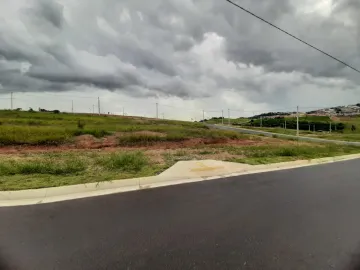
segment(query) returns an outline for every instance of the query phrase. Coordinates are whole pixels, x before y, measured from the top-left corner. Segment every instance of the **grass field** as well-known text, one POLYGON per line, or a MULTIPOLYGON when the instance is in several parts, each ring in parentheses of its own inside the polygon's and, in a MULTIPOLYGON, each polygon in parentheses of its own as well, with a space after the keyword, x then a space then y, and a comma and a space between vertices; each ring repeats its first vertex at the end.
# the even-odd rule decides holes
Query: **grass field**
POLYGON ((189 160, 212 159, 252 164, 261 164, 302 159, 307 159, 355 153, 360 153, 360 148, 347 146, 315 144, 249 135, 229 131, 213 130, 200 123, 160 120, 135 117, 124 117, 72 114, 61 114, 33 112, 0 111, 0 190, 17 190, 68 185, 156 175, 180 160, 189 160))
MULTIPOLYGON (((332 130, 331 134, 328 130, 321 132, 316 132, 304 130, 299 131, 300 136, 306 136, 327 139, 331 140, 354 141, 360 141, 360 117, 340 117, 335 120, 330 118, 326 116, 308 116, 306 117, 300 117, 299 120, 314 121, 326 121, 334 123, 332 124, 340 123, 340 122, 345 124, 345 130, 341 131, 332 130), (352 126, 356 126, 356 130, 352 130, 352 126)), ((246 126, 243 128, 265 131, 275 133, 285 134, 292 135, 296 135, 296 130, 292 129, 285 129, 282 127, 272 127, 274 128, 266 127, 256 127, 246 126)), ((289 120, 297 120, 294 118, 286 118, 289 120)))
POLYGON ((13 190, 30 189, 97 182, 156 175, 181 160, 190 160, 213 159, 243 163, 255 165, 260 164, 326 157, 360 152, 360 148, 347 146, 331 145, 316 145, 293 142, 283 143, 281 147, 275 138, 270 143, 265 145, 267 138, 263 138, 262 144, 247 146, 228 145, 198 146, 180 149, 132 150, 108 152, 101 150, 87 150, 46 153, 26 153, 7 155, 0 155, 0 190, 13 190))
POLYGON ((141 144, 145 141, 175 141, 184 140, 192 138, 206 138, 211 139, 232 138, 237 139, 245 136, 232 132, 227 132, 211 130, 201 123, 197 123, 140 118, 123 117, 73 114, 60 114, 35 112, 0 111, 0 145, 58 145, 70 142, 77 136, 87 134, 100 138, 119 132, 128 133, 127 137, 120 139, 119 143, 122 145, 126 144, 133 145, 137 143, 141 144), (134 132, 146 131, 162 133, 157 135, 144 135, 134 134, 134 132))

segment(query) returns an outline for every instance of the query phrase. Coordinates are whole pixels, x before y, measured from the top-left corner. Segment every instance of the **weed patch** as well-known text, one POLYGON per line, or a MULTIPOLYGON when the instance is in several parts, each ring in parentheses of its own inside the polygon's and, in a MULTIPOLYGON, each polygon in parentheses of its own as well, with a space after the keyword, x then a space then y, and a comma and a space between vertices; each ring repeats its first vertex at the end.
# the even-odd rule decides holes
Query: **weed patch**
POLYGON ((141 152, 136 152, 132 153, 116 153, 112 154, 107 157, 99 159, 98 158, 98 163, 106 168, 110 170, 116 170, 126 172, 134 172, 142 170, 145 167, 149 164, 149 161, 147 157, 141 152))
POLYGON ((44 159, 37 159, 25 161, 5 161, 0 164, 0 176, 6 176, 19 174, 20 175, 42 174, 57 175, 65 175, 77 173, 84 171, 86 167, 84 162, 79 159, 67 158, 69 159, 57 160, 49 157, 44 159))

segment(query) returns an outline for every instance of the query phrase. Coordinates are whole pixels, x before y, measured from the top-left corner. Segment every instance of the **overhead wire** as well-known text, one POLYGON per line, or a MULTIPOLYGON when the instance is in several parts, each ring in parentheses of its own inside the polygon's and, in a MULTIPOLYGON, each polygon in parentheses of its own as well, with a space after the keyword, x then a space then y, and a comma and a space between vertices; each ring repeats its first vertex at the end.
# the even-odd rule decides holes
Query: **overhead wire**
POLYGON ((357 69, 348 64, 341 60, 322 50, 299 38, 296 36, 281 28, 268 21, 257 15, 245 8, 234 2, 230 0, 224 0, 231 4, 245 12, 253 16, 271 26, 282 32, 291 37, 312 48, 331 58, 336 61, 359 73, 360 73, 360 70, 357 69))

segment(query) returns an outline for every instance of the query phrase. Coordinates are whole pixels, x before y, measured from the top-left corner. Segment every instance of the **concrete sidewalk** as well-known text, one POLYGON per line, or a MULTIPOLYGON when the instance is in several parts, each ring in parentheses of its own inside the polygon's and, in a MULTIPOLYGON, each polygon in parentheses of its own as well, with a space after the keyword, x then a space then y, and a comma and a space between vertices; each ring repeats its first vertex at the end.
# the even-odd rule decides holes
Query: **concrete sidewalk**
POLYGON ((185 161, 181 161, 177 163, 172 167, 157 176, 132 179, 111 181, 59 187, 46 188, 33 190, 11 191, 0 191, 0 207, 11 206, 28 205, 57 202, 62 201, 125 192, 173 185, 217 179, 248 174, 258 173, 295 168, 333 162, 350 160, 360 158, 360 154, 310 160, 304 160, 264 165, 251 165, 211 160, 185 161))

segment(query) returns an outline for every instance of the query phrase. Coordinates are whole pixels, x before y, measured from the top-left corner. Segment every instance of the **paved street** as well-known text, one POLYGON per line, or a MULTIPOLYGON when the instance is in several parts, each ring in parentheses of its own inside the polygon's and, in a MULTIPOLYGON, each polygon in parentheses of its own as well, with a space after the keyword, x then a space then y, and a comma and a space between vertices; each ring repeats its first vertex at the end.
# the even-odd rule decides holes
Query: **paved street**
POLYGON ((241 269, 360 269, 351 266, 351 262, 360 250, 360 159, 345 162, 267 173, 243 176, 197 183, 57 203, 22 207, 0 208, 0 269, 67 269, 241 269))

